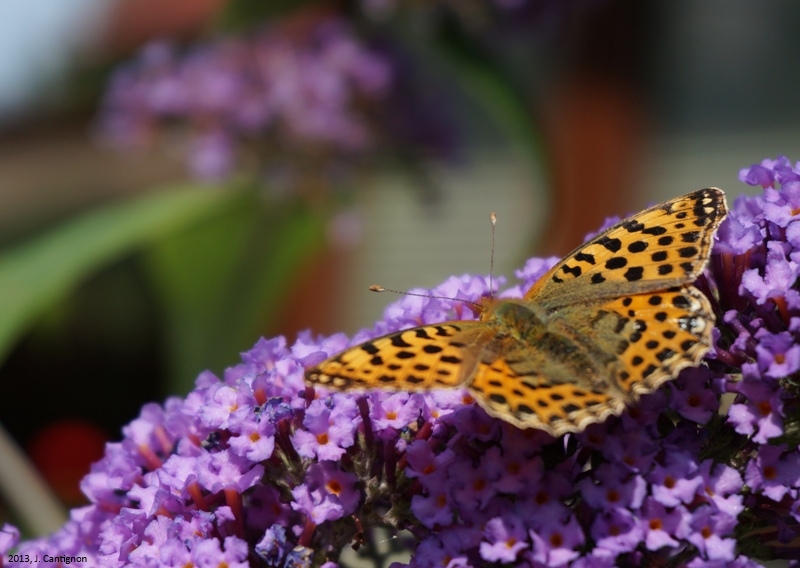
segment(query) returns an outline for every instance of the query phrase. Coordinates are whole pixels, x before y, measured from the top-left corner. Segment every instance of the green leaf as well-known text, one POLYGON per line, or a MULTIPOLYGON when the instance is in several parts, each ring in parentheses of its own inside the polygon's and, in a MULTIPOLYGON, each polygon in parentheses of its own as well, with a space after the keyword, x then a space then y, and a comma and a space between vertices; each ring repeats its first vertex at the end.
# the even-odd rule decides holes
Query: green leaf
POLYGON ((20 336, 47 310, 65 298, 91 274, 116 259, 181 228, 215 214, 225 203, 237 198, 240 191, 212 191, 185 185, 174 187, 166 187, 134 200, 103 207, 68 221, 24 243, 0 253, 0 362, 4 359, 20 336))
POLYGON ((260 0, 229 0, 220 18, 220 27, 228 31, 245 30, 253 27, 271 19, 278 19, 304 6, 313 6, 317 3, 306 0, 271 0, 267 2, 260 0))

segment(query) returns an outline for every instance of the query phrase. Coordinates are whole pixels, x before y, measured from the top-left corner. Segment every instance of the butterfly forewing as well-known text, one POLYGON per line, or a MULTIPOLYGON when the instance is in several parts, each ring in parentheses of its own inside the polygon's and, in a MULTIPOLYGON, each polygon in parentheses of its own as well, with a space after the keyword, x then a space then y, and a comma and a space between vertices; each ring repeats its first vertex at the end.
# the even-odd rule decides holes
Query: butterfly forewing
POLYGON ((627 294, 662 289, 696 280, 706 265, 714 233, 727 212, 723 191, 715 188, 706 188, 655 206, 618 223, 576 249, 559 262, 526 293, 525 298, 551 308, 592 299, 615 297, 627 294))
POLYGON ((473 321, 458 321, 418 327, 390 334, 365 342, 323 362, 308 372, 307 377, 310 382, 338 390, 373 388, 377 387, 395 390, 427 390, 432 388, 455 387, 461 385, 468 379, 475 367, 482 346, 494 335, 494 331, 481 322, 473 321))

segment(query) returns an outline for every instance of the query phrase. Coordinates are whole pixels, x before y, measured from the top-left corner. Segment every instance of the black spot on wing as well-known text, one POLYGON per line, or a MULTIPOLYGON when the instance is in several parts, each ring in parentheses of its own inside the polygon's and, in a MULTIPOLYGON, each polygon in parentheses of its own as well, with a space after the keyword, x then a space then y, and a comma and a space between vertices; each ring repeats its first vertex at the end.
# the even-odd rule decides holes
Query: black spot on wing
POLYGON ((642 231, 646 226, 640 222, 639 222, 634 219, 630 219, 625 221, 622 226, 629 232, 637 232, 642 231))
POLYGON ((627 265, 628 261, 625 257, 611 257, 605 264, 605 268, 612 270, 623 268, 627 265))
POLYGON ((621 240, 617 238, 612 238, 605 236, 596 241, 599 245, 614 253, 618 252, 621 248, 621 240))
POLYGON ((408 343, 402 338, 402 334, 398 334, 391 337, 391 343, 394 347, 403 348, 411 347, 412 345, 408 343))
POLYGON ((489 395, 489 399, 499 404, 507 404, 507 400, 506 400, 505 396, 502 395, 497 393, 493 393, 489 395))
POLYGON ((667 228, 662 226, 652 226, 654 227, 649 227, 643 230, 642 233, 656 236, 661 235, 667 232, 667 228))
POLYGON ((643 267, 631 267, 624 273, 624 278, 630 282, 639 281, 643 276, 643 267))
POLYGON ((660 361, 663 362, 668 359, 674 356, 676 352, 671 349, 667 348, 663 349, 663 350, 656 354, 656 358, 660 361))
POLYGON ((674 297, 672 302, 674 306, 682 309, 686 309, 690 307, 691 303, 684 295, 679 295, 674 297))

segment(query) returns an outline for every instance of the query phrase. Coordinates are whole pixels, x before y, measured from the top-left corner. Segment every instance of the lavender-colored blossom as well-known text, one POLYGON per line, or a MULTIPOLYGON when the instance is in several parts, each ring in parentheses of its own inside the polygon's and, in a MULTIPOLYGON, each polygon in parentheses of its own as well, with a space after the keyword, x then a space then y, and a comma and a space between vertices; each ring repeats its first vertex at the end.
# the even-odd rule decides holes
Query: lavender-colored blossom
POLYGON ((692 456, 680 451, 673 451, 667 454, 666 464, 656 464, 647 477, 654 499, 666 507, 673 507, 682 503, 687 504, 692 502, 697 491, 702 483, 702 479, 697 475, 698 467, 692 456))
POLYGON ((615 508, 600 513, 595 519, 591 527, 591 535, 597 543, 597 547, 611 554, 619 554, 634 551, 642 540, 643 530, 633 513, 627 509, 615 508))
POLYGON ((354 442, 355 436, 357 411, 355 401, 345 397, 340 403, 332 407, 329 400, 317 399, 310 404, 305 414, 304 425, 308 430, 298 430, 294 433, 292 441, 299 455, 310 458, 316 457, 322 460, 338 460, 354 442))
POLYGON ((452 502, 446 487, 446 476, 442 474, 438 475, 434 474, 428 478, 426 483, 427 495, 414 495, 411 500, 411 509, 422 524, 429 528, 433 528, 439 525, 448 525, 452 523, 456 504, 452 502))
POLYGON ((759 304, 765 304, 768 300, 782 297, 793 308, 800 308, 800 293, 791 288, 800 274, 800 265, 794 261, 786 258, 786 252, 780 242, 773 241, 767 243, 767 263, 762 277, 761 270, 754 268, 745 271, 741 278, 742 293, 750 292, 759 304))
POLYGON ((495 479, 487 468, 473 467, 466 459, 451 465, 448 481, 454 485, 453 494, 457 503, 470 505, 470 508, 484 509, 492 498, 496 495, 498 490, 494 484, 495 479))
POLYGON ((621 432, 617 435, 608 437, 598 449, 607 459, 635 472, 649 471, 652 466, 654 457, 660 448, 648 433, 640 428, 621 432))
POLYGON ((5 555, 19 542, 20 534, 19 530, 14 526, 7 523, 4 523, 2 528, 0 528, 0 554, 5 555))
POLYGON ((735 519, 710 507, 706 506, 695 511, 688 526, 684 526, 680 536, 696 546, 704 558, 714 561, 730 561, 734 559, 736 541, 731 537, 736 523, 735 519))
POLYGON ((759 365, 766 377, 775 378, 783 378, 791 375, 800 369, 800 345, 796 344, 789 330, 778 333, 770 333, 767 329, 761 328, 754 334, 758 342, 756 350, 759 365))
POLYGON ((647 549, 655 552, 665 547, 676 548, 679 544, 675 537, 682 523, 687 522, 691 514, 682 506, 667 508, 653 498, 648 498, 642 508, 642 518, 644 533, 644 542, 647 549))
POLYGON ((203 488, 212 493, 218 493, 224 490, 233 488, 239 493, 243 493, 257 484, 264 471, 263 466, 241 457, 229 450, 224 450, 219 452, 200 454, 197 460, 197 476, 198 482, 203 488))
POLYGON ((392 77, 391 67, 386 58, 358 41, 342 20, 322 19, 304 35, 274 26, 245 37, 226 37, 182 53, 173 45, 161 41, 146 46, 136 60, 117 70, 110 82, 101 110, 98 129, 104 139, 122 147, 145 144, 169 123, 184 123, 191 134, 189 153, 190 171, 201 179, 216 181, 231 175, 246 145, 273 146, 267 154, 282 155, 284 159, 268 166, 274 167, 305 156, 308 160, 328 152, 336 162, 366 151, 376 136, 367 107, 380 103, 388 95, 392 77))
POLYGON ((357 478, 352 473, 341 471, 332 462, 322 462, 309 467, 307 479, 307 483, 291 490, 296 502, 291 504, 294 509, 303 513, 316 524, 331 520, 335 520, 352 513, 360 497, 356 486, 357 478))
POLYGON ((793 498, 797 497, 800 486, 800 455, 796 448, 788 449, 785 445, 775 446, 765 446, 760 447, 757 456, 749 461, 745 473, 745 480, 753 491, 763 494, 773 501, 779 501, 788 494, 793 498))
POLYGON ((579 485, 583 497, 590 506, 600 510, 611 509, 621 507, 636 509, 640 506, 646 494, 646 483, 642 477, 614 464, 601 464, 593 476, 582 481, 579 485))
POLYGON ((735 254, 744 254, 754 249, 762 242, 763 238, 760 228, 754 223, 752 217, 748 215, 740 215, 734 206, 726 220, 720 227, 718 231, 719 240, 715 247, 722 253, 735 254))
POLYGON ((418 419, 424 402, 420 394, 398 393, 393 393, 387 397, 385 393, 377 392, 369 395, 374 398, 370 417, 377 428, 381 430, 402 429, 418 419))
POLYGON ((671 401, 677 411, 682 417, 700 424, 705 424, 718 412, 719 406, 718 393, 713 390, 711 382, 715 376, 705 367, 698 367, 684 370, 675 381, 669 383, 672 396, 671 401))
POLYGON ((286 528, 280 524, 276 524, 267 528, 259 542, 255 546, 255 552, 266 564, 276 565, 291 552, 293 545, 287 538, 286 528))
POLYGON ((728 412, 728 420, 739 434, 752 435, 755 431, 754 442, 765 443, 771 438, 778 437, 783 434, 783 403, 780 397, 782 392, 775 383, 771 381, 760 380, 751 376, 747 376, 744 380, 736 386, 736 391, 746 397, 747 402, 732 404, 728 412))
POLYGON ((451 450, 447 449, 437 454, 426 440, 417 440, 408 446, 406 453, 408 461, 408 466, 406 470, 406 475, 411 478, 419 478, 422 483, 426 485, 426 478, 433 475, 444 473, 449 464, 455 459, 455 453, 451 450))
POLYGON ((573 516, 569 516, 563 523, 553 519, 537 531, 531 531, 530 533, 533 544, 533 551, 527 555, 534 561, 543 565, 556 567, 564 565, 580 556, 578 549, 584 545, 585 539, 581 526, 573 516))
POLYGON ((484 539, 480 545, 480 555, 485 561, 507 563, 515 561, 522 550, 528 548, 527 535, 520 520, 515 518, 495 517, 487 522, 484 529, 484 539))
POLYGON ((737 518, 744 508, 743 504, 744 496, 740 493, 744 485, 742 477, 739 471, 727 465, 720 463, 715 464, 712 460, 706 460, 700 467, 700 475, 704 481, 702 495, 713 503, 716 508, 732 518, 737 518))

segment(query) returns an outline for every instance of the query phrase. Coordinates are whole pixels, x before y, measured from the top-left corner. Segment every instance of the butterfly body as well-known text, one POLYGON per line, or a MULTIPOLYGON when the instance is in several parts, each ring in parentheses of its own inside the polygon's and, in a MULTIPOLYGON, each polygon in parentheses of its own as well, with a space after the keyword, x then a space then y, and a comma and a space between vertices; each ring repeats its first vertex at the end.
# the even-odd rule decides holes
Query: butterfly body
POLYGON ((524 428, 538 428, 555 435, 582 430, 587 425, 618 413, 645 393, 653 391, 684 368, 697 364, 710 347, 714 316, 707 298, 691 284, 701 273, 708 259, 713 234, 727 212, 722 191, 710 187, 661 204, 620 222, 574 250, 546 273, 521 299, 482 299, 478 305, 481 319, 445 322, 391 333, 350 348, 307 371, 307 382, 339 390, 379 388, 416 391, 437 388, 466 387, 486 412, 524 428))

